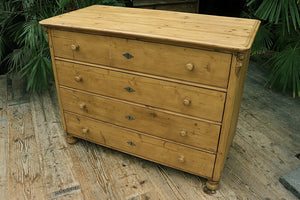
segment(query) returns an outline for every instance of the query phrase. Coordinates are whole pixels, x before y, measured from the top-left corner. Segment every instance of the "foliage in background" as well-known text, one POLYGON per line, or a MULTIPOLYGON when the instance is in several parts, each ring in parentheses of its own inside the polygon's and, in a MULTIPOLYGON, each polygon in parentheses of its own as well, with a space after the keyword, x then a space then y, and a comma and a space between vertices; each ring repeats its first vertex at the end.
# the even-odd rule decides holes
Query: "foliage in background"
POLYGON ((269 75, 266 80, 266 86, 273 88, 277 88, 283 90, 281 92, 292 91, 294 99, 296 96, 300 97, 300 19, 299 15, 300 5, 300 0, 250 0, 247 4, 247 12, 242 14, 246 17, 260 19, 262 23, 255 40, 252 49, 252 54, 263 54, 270 50, 274 53, 268 63, 271 67, 269 75))
POLYGON ((52 64, 51 63, 50 52, 45 32, 39 21, 62 13, 96 4, 110 5, 114 5, 118 6, 123 5, 116 0, 7 0, 0 0, 0 72, 20 72, 22 77, 27 76, 28 79, 27 90, 33 91, 43 91, 49 87, 49 81, 53 80, 52 64))

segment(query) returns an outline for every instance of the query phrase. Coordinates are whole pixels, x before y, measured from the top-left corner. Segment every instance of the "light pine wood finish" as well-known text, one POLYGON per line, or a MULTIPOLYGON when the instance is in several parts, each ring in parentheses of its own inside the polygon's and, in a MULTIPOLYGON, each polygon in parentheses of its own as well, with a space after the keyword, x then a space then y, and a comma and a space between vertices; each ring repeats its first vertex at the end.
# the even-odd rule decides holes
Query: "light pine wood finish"
POLYGON ((229 89, 227 93, 226 102, 224 113, 224 120, 223 120, 218 149, 213 179, 214 182, 220 180, 221 175, 228 153, 234 136, 236 131, 236 127, 242 96, 246 74, 248 66, 248 63, 250 55, 250 50, 249 52, 237 54, 234 58, 232 65, 231 72, 229 89))
MULTIPOLYGON (((196 83, 192 82, 175 79, 167 77, 165 77, 154 75, 147 74, 138 72, 125 70, 113 67, 108 66, 100 65, 78 61, 71 60, 62 58, 56 57, 56 60, 70 63, 78 64, 92 67, 104 69, 133 75, 147 77, 152 79, 156 79, 166 81, 187 85, 203 88, 212 90, 217 91, 224 92, 226 93, 227 92, 227 88, 223 88, 211 86, 203 84, 196 83)), ((81 80, 81 77, 76 77, 74 78, 78 81, 81 80)))
POLYGON ((103 69, 99 68, 85 66, 67 62, 56 61, 57 70, 58 74, 57 79, 60 85, 78 89, 116 98, 161 108, 168 110, 201 118, 213 121, 220 122, 222 119, 225 97, 225 93, 216 91, 169 82, 138 76, 103 69), (126 88, 132 88, 131 92, 127 92, 126 88))
POLYGON ((235 132, 251 47, 260 22, 255 20, 171 12, 101 6, 92 6, 87 8, 44 20, 41 24, 49 29, 50 47, 55 70, 55 76, 63 119, 67 116, 68 120, 64 125, 69 143, 76 142, 74 136, 135 155, 207 178, 206 192, 216 192, 235 132), (200 133, 189 137, 195 130, 195 121, 199 125, 200 133), (186 155, 178 155, 179 149, 183 149, 186 155), (153 119, 153 113, 163 118, 153 119), (172 146, 173 151, 169 151, 168 146, 172 146), (182 139, 186 137, 191 140, 182 139))
POLYGON ((82 116, 65 113, 65 117, 67 125, 67 131, 77 137, 87 140, 112 148, 128 153, 132 154, 145 159, 157 162, 190 172, 191 173, 198 173, 205 177, 211 177, 214 165, 215 155, 203 152, 174 143, 154 137, 151 137, 138 132, 122 128, 106 123, 90 119, 82 116))
MULTIPOLYGON (((54 55, 53 57, 54 53, 52 39, 51 34, 52 36, 52 29, 49 29, 45 28, 46 33, 49 43, 50 51, 51 53, 51 57, 53 69, 54 77, 57 77, 57 71, 56 69, 54 55), (50 34, 50 38, 49 36, 50 34)), ((65 135, 66 133, 66 138, 67 142, 71 144, 72 143, 76 143, 77 141, 77 139, 71 136, 66 132, 66 128, 65 121, 63 115, 63 109, 61 103, 60 104, 60 110, 62 117, 62 121, 64 129, 65 135)), ((59 92, 59 86, 57 80, 55 83, 58 94, 59 92)), ((58 99, 59 103, 61 101, 60 96, 61 95, 58 95, 58 99)))
POLYGON ((189 48, 133 40, 95 35, 54 30, 53 33, 53 43, 55 54, 58 57, 98 64, 120 68, 128 70, 168 77, 172 78, 224 88, 227 88, 227 84, 231 60, 231 54, 215 52, 189 48), (133 56, 129 59, 122 55, 128 53, 133 56))
POLYGON ((142 9, 113 7, 107 6, 100 6, 96 5, 87 8, 41 21, 41 25, 64 29, 88 32, 95 32, 101 34, 122 37, 139 38, 145 40, 166 43, 196 46, 204 48, 215 49, 219 49, 231 51, 244 51, 250 49, 260 22, 255 20, 194 14, 166 11, 148 10, 142 9))
POLYGON ((60 90, 63 108, 67 111, 72 112, 89 117, 139 131, 185 144, 207 150, 212 152, 216 152, 220 129, 219 125, 201 121, 186 116, 182 117, 172 113, 144 106, 102 96, 91 95, 91 94, 68 89, 63 87, 60 90), (156 129, 152 129, 155 125, 156 129))
MULTIPOLYGON (((45 155, 51 153, 52 147, 68 152, 71 159, 67 159, 57 151, 52 151, 56 165, 74 167, 57 168, 57 171, 52 171, 54 179, 50 178, 42 182, 44 192, 35 199, 64 199, 70 195, 70 199, 108 199, 125 200, 156 199, 171 200, 178 199, 209 200, 274 199, 296 200, 296 197, 279 183, 278 178, 282 175, 300 167, 299 159, 294 156, 299 152, 299 145, 300 139, 299 134, 300 128, 298 124, 300 108, 299 101, 287 96, 283 96, 280 92, 276 93, 263 86, 266 73, 261 71, 261 66, 251 63, 249 67, 236 132, 223 172, 220 187, 215 195, 208 195, 203 192, 202 187, 205 183, 205 179, 167 167, 81 140, 75 145, 65 145, 64 135, 55 87, 50 93, 46 92, 41 95, 33 94, 29 101, 22 97, 17 101, 8 100, 4 97, 19 99, 19 92, 14 87, 12 91, 10 81, 4 80, 0 85, 0 97, 4 106, 2 111, 23 106, 30 114, 26 114, 27 122, 32 124, 36 142, 31 143, 31 148, 35 149, 45 155), (54 198, 46 196, 47 186, 56 185, 58 177, 63 181, 58 185, 62 190, 69 187, 64 184, 72 173, 78 180, 81 187, 77 190, 66 190, 54 198), (50 140, 50 149, 44 153, 41 149, 43 144, 48 144, 49 133, 58 140, 50 140), (47 131, 50 124, 57 127, 56 131, 47 131), (47 119, 47 127, 43 128, 45 121, 40 119, 47 119), (8 89, 4 89, 7 81, 8 89)), ((1 180, 5 177, 3 172, 15 171, 18 165, 9 165, 1 160, 0 164, 2 167, 0 173, 1 180)), ((4 181, 4 185, 0 185, 1 197, 9 197, 8 191, 4 189, 15 182, 4 181)), ((39 167, 44 163, 53 163, 49 156, 44 156, 37 160, 39 167)), ((21 193, 13 193, 10 199, 24 199, 21 193)), ((19 151, 11 151, 10 155, 20 160, 19 151)), ((0 129, 0 133, 7 132, 7 136, 12 135, 7 128, 0 129)), ((24 187, 26 191, 30 185, 25 183, 31 179, 24 179, 24 187)), ((45 171, 41 169, 41 177, 45 177, 44 172, 52 169, 48 167, 45 171)), ((19 150, 26 154, 26 147, 19 150)), ((9 122, 14 115, 10 115, 7 119, 9 122)), ((7 153, 10 148, 7 144, 7 153)), ((5 139, 2 134, 0 139, 5 139)))

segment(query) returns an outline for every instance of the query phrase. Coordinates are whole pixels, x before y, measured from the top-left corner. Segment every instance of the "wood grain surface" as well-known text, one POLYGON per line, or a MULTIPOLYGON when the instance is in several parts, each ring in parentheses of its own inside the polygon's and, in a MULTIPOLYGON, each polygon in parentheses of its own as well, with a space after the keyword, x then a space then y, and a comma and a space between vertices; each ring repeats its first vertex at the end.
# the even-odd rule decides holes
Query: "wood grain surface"
POLYGON ((146 135, 138 132, 123 128, 110 124, 73 114, 65 113, 67 127, 67 131, 74 136, 81 138, 115 149, 150 160, 192 173, 196 173, 204 177, 211 177, 212 175, 214 165, 215 155, 196 150, 179 144, 146 135), (84 130, 88 130, 85 133, 84 130))
POLYGON ((7 114, 7 78, 5 75, 1 75, 0 78, 0 199, 8 199, 8 173, 7 169, 8 163, 8 154, 9 148, 8 144, 9 140, 8 141, 7 114))
POLYGON ((244 58, 243 60, 239 60, 239 55, 234 55, 233 59, 230 76, 228 90, 226 97, 226 101, 221 132, 219 141, 218 150, 216 161, 216 166, 214 170, 213 180, 219 180, 225 163, 236 131, 236 127, 239 115, 239 111, 241 103, 244 85, 245 80, 248 67, 249 57, 250 59, 250 51, 242 55, 244 58), (242 64, 241 69, 236 70, 241 66, 238 64, 242 64))
POLYGON ((222 121, 223 110, 225 98, 225 93, 189 86, 137 76, 113 71, 65 62, 56 61, 58 80, 59 84, 70 87, 103 95, 116 98, 164 109, 205 119, 218 122, 222 121), (188 98, 191 102, 190 105, 184 105, 183 101, 188 98), (82 77, 82 80, 78 82, 74 78, 78 76, 82 77), (132 88, 133 92, 128 92, 125 88, 132 88))
POLYGON ((185 13, 166 11, 150 10, 131 8, 125 8, 95 5, 90 7, 47 19, 40 22, 43 26, 49 26, 59 28, 88 32, 97 32, 102 34, 106 34, 124 37, 128 37, 149 40, 166 43, 181 44, 188 44, 204 48, 229 50, 236 51, 242 51, 249 50, 251 46, 259 25, 259 20, 224 17, 204 15, 200 15, 185 13))
POLYGON ((8 158, 6 171, 7 173, 8 194, 7 199, 35 199, 37 200, 44 199, 44 190, 41 170, 39 161, 38 150, 36 143, 36 137, 32 119, 32 112, 28 102, 21 102, 23 101, 12 95, 11 100, 7 106, 7 122, 8 142, 8 158))
POLYGON ((220 126, 213 124, 193 119, 188 116, 184 117, 162 111, 144 106, 102 96, 65 88, 61 88, 60 91, 63 108, 67 111, 72 112, 89 117, 114 124, 124 127, 143 132, 148 134, 178 142, 214 152, 216 152, 220 130, 220 126))
POLYGON ((165 77, 213 86, 223 88, 227 88, 227 84, 231 61, 231 54, 201 50, 197 49, 174 46, 134 40, 111 37, 71 32, 66 31, 52 30, 53 35, 52 38, 55 57, 65 58, 80 61, 114 67, 148 74, 152 74, 165 77), (77 50, 72 50, 70 45, 78 45, 77 50), (187 69, 187 64, 193 65, 192 71, 187 69), (123 55, 128 53, 133 57, 127 58, 123 55))
MULTIPOLYGON (((299 134, 300 128, 298 124, 300 108, 299 102, 291 97, 274 92, 263 86, 266 73, 263 69, 252 62, 249 67, 237 127, 236 135, 233 141, 221 180, 220 188, 215 195, 206 195, 201 187, 205 184, 205 179, 184 172, 160 165, 94 144, 85 141, 81 141, 74 145, 65 145, 64 140, 52 144, 58 148, 65 148, 71 158, 63 161, 56 150, 52 152, 57 155, 58 162, 65 166, 73 166, 73 169, 66 167, 66 174, 74 173, 78 180, 84 196, 80 193, 74 193, 79 190, 66 190, 62 195, 52 198, 46 195, 47 187, 44 181, 42 181, 43 191, 36 199, 65 199, 70 194, 73 199, 115 199, 128 200, 135 199, 188 200, 192 199, 199 200, 226 200, 257 199, 261 200, 276 199, 297 200, 295 196, 281 185, 277 179, 282 175, 300 167, 299 160, 295 156, 299 151, 299 145, 300 139, 299 134)), ((33 105, 40 105, 42 101, 44 106, 52 105, 47 112, 53 113, 50 115, 46 114, 48 123, 52 122, 59 127, 59 138, 63 137, 63 131, 55 87, 52 91, 30 99, 30 103, 20 100, 23 110, 27 110, 31 116, 42 111, 33 105)), ((9 194, 5 188, 14 187, 14 182, 4 181, 0 183, 1 198, 6 199, 9 195, 13 199, 26 199, 20 192, 9 194)), ((44 139, 48 138, 48 132, 40 131, 43 123, 34 122, 37 118, 33 122, 33 128, 37 143, 42 144, 47 143, 44 139)), ((8 91, 7 97, 10 98, 19 92, 7 90, 4 86, 11 87, 10 84, 6 85, 7 79, 0 83, 1 99, 5 106, 18 103, 14 101, 7 102, 4 91, 8 91)), ((0 164, 1 168, 0 175, 1 180, 5 180, 5 170, 9 174, 17 169, 20 165, 7 165, 1 160, 0 164)), ((18 151, 8 151, 10 147, 7 142, 7 160, 10 156, 23 162, 22 157, 17 155, 26 153, 27 149, 23 148, 18 151)), ((8 135, 12 134, 9 129, 1 128, 0 133, 8 132, 6 140, 5 135, 1 135, 0 140, 8 141, 8 135)), ((41 146, 31 142, 31 148, 41 151, 41 146)), ((48 179, 48 184, 53 185, 57 183, 57 179, 48 179)), ((37 165, 41 166, 46 160, 37 159, 37 165)), ((68 188, 62 181, 60 188, 68 188)), ((62 180, 68 179, 63 174, 62 180)), ((40 176, 44 177, 42 168, 40 176)), ((6 151, 1 144, 0 149, 6 151)), ((6 157, 1 153, 1 159, 6 157)), ((42 158, 47 160, 48 156, 42 158)), ((31 179, 24 179, 25 182, 31 179)), ((4 127, 2 122, 1 127, 4 127)))
MULTIPOLYGON (((163 164, 208 178, 206 186, 208 190, 215 191, 218 187, 222 172, 235 132, 250 52, 250 48, 252 44, 260 23, 258 20, 245 19, 160 11, 148 11, 142 12, 138 9, 126 8, 117 8, 106 6, 91 6, 86 8, 41 21, 42 25, 50 29, 50 47, 55 69, 56 86, 58 90, 65 131, 70 137, 74 136, 151 160, 163 164), (160 110, 166 113, 173 113, 177 117, 198 118, 202 122, 220 123, 221 131, 214 131, 214 137, 202 136, 194 139, 204 139, 202 144, 196 144, 199 149, 198 154, 190 149, 195 145, 191 140, 182 142, 182 137, 189 135, 185 127, 178 131, 181 136, 174 137, 166 136, 171 130, 161 132, 161 125, 159 125, 156 133, 148 128, 155 128, 157 123, 162 124, 147 117, 144 121, 154 121, 154 124, 147 124, 148 130, 140 126, 136 127, 120 121, 116 124, 115 119, 120 115, 115 110, 122 110, 124 106, 109 103, 115 99, 126 104, 143 106, 160 110), (89 92, 90 96, 77 96, 70 100, 70 93, 63 96, 65 104, 62 106, 62 97, 60 93, 64 88, 79 92, 89 92), (106 104, 107 111, 101 114, 100 105, 106 104), (180 148, 185 147, 186 154, 182 155, 178 154, 180 148), (88 109, 99 110, 92 115, 87 114, 88 109), (209 155, 202 152, 207 150, 218 153, 209 155), (166 148, 166 144, 177 150, 173 152, 166 148), (120 143, 117 138, 130 141, 120 143), (99 95, 105 97, 107 101, 100 100, 99 95), (204 168, 203 163, 205 159, 209 160, 204 168), (66 104, 69 100, 77 104, 66 104), (77 112, 73 110, 73 106, 77 106, 77 112), (90 107, 95 100, 94 108, 90 107), (109 119, 110 113, 115 113, 109 119), (192 161, 192 157, 199 158, 192 161), (202 145, 207 142, 208 146, 202 145), (153 154, 149 153, 151 148, 153 154), (200 167, 196 168, 195 163, 200 167)), ((135 121, 136 111, 131 114, 125 115, 126 120, 135 121)), ((143 117, 147 113, 141 113, 139 117, 143 117)), ((126 108, 132 112, 133 108, 126 108)))
POLYGON ((37 156, 39 156, 40 162, 39 161, 44 187, 44 192, 46 199, 65 199, 76 200, 83 199, 83 195, 80 184, 72 163, 72 159, 67 147, 64 137, 64 132, 62 128, 59 124, 60 120, 59 121, 55 119, 56 116, 54 110, 53 104, 48 94, 41 96, 36 94, 31 97, 31 102, 30 106, 32 110, 32 118, 34 129, 34 133, 36 133, 36 142, 35 148, 38 149, 37 156))

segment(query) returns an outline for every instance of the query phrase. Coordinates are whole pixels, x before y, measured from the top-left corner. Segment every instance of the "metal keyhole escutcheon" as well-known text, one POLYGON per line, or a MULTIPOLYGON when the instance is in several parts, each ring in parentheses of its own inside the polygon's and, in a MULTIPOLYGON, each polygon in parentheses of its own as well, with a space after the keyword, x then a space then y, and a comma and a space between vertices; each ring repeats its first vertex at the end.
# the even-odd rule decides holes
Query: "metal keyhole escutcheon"
POLYGON ((134 57, 134 56, 129 53, 124 53, 123 56, 128 59, 130 59, 134 57))
POLYGON ((133 89, 134 88, 128 87, 123 88, 127 91, 131 93, 131 92, 135 92, 135 90, 133 89))
POLYGON ((132 146, 136 146, 136 144, 131 141, 128 141, 127 143, 132 146))
POLYGON ((125 118, 129 120, 134 120, 134 117, 133 117, 129 115, 125 116, 125 118))

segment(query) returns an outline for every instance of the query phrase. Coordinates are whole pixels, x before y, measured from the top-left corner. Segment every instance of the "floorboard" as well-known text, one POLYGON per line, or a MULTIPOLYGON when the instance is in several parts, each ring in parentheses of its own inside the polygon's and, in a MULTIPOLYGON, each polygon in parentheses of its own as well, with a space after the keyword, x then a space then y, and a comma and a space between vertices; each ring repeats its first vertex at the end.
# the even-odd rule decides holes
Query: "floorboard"
POLYGON ((7 174, 8 154, 8 139, 7 118, 7 77, 3 75, 4 76, 0 76, 0 199, 4 199, 4 200, 8 199, 8 179, 7 174))
POLYGON ((41 172, 39 159, 37 153, 38 151, 35 134, 32 121, 32 115, 29 103, 25 103, 16 99, 12 99, 12 101, 9 101, 7 107, 7 118, 8 140, 8 162, 6 170, 8 174, 8 199, 33 199, 40 200, 45 199, 41 172))
POLYGON ((79 199, 83 199, 83 195, 81 186, 76 172, 74 168, 72 158, 64 138, 64 132, 58 124, 59 122, 56 117, 53 104, 50 97, 49 93, 42 94, 44 95, 33 94, 30 101, 32 110, 34 129, 37 138, 38 154, 39 155, 42 173, 45 191, 47 199, 70 199, 74 200, 79 199))

